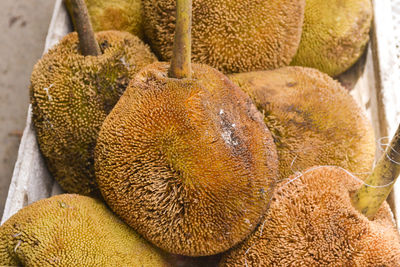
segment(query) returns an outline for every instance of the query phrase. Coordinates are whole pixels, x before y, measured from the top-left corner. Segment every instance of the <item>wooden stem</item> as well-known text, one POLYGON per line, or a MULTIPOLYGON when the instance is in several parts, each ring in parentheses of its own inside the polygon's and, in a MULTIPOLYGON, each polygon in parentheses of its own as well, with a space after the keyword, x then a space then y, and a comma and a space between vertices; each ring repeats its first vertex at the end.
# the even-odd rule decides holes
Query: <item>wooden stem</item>
POLYGON ((82 55, 87 56, 91 55, 92 56, 97 56, 101 54, 99 46, 95 38, 94 32, 89 17, 87 8, 85 4, 84 0, 70 0, 71 11, 75 28, 78 33, 79 38, 79 42, 80 48, 82 55))
POLYGON ((385 152, 381 157, 370 176, 365 180, 365 184, 363 185, 351 196, 354 207, 370 219, 372 219, 383 202, 384 202, 391 191, 396 180, 400 173, 400 124, 390 144, 387 148, 385 152))
POLYGON ((173 49, 173 53, 170 68, 168 74, 170 78, 176 78, 180 79, 187 78, 191 78, 191 32, 192 10, 192 0, 176 0, 176 23, 174 40, 173 49))

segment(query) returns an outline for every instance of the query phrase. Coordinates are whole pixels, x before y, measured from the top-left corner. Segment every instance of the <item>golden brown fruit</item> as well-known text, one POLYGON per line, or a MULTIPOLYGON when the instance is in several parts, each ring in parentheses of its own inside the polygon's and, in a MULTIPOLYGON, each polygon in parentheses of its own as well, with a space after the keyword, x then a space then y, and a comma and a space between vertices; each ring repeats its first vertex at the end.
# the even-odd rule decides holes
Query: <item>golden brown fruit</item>
POLYGON ((306 6, 304 16, 304 21, 303 30, 299 47, 291 65, 303 66, 316 68, 332 76, 336 76, 345 71, 355 63, 362 54, 369 39, 369 32, 373 13, 371 0, 306 0, 306 6))
MULTIPOLYGON (((253 0, 241 1, 217 0, 193 0, 192 43, 192 61, 206 64, 216 68, 225 73, 272 69, 288 65, 295 54, 300 41, 304 10, 305 0, 280 0, 258 1, 253 0)), ((172 57, 172 48, 175 25, 175 0, 164 1, 146 0, 143 3, 144 17, 144 30, 152 48, 158 56, 167 61, 172 57)))
POLYGON ((21 210, 2 225, 0 229, 0 265, 48 266, 167 266, 164 253, 151 245, 118 218, 100 201, 84 196, 64 194, 38 201, 21 210))
POLYGON ((176 254, 169 254, 168 257, 168 262, 174 267, 217 267, 220 261, 223 254, 218 254, 213 255, 209 256, 197 257, 184 256, 176 254))
POLYGON ((238 246, 226 253, 221 262, 220 266, 251 266, 400 266, 400 238, 388 205, 384 204, 371 222, 351 205, 350 193, 360 186, 361 182, 356 178, 343 169, 335 167, 314 167, 304 171, 304 175, 295 180, 285 180, 279 183, 263 222, 251 236, 238 246))
POLYGON ((84 57, 78 52, 78 38, 76 33, 69 34, 57 45, 46 54, 35 66, 31 78, 31 100, 33 111, 33 118, 40 148, 47 162, 48 168, 54 177, 67 192, 93 195, 98 192, 94 176, 93 152, 98 132, 106 116, 111 110, 128 85, 129 81, 142 67, 157 60, 147 47, 138 38, 128 33, 109 31, 97 33, 97 38, 103 54, 97 57, 90 56, 84 57))
MULTIPOLYGON (((100 31, 112 30, 125 31, 130 33, 143 39, 143 23, 141 1, 139 0, 85 0, 86 5, 90 16, 91 23, 95 32, 100 31)), ((71 15, 71 0, 64 0, 71 15)))
POLYGON ((248 93, 264 116, 264 121, 271 132, 278 150, 280 178, 286 178, 294 172, 303 170, 309 167, 317 165, 334 165, 342 167, 352 172, 360 173, 360 177, 365 177, 367 172, 371 171, 375 152, 375 142, 373 129, 371 124, 349 93, 335 81, 327 75, 315 69, 299 67, 286 67, 272 71, 256 72, 229 75, 230 79, 248 93))
POLYGON ((95 151, 96 178, 104 198, 118 215, 147 239, 168 252, 191 256, 199 256, 215 254, 226 250, 245 238, 255 228, 267 206, 271 187, 275 180, 277 172, 277 156, 271 135, 262 121, 262 117, 248 97, 222 74, 214 69, 204 65, 192 64, 192 79, 179 79, 167 78, 169 63, 153 63, 137 74, 126 91, 105 121, 101 129, 95 151))

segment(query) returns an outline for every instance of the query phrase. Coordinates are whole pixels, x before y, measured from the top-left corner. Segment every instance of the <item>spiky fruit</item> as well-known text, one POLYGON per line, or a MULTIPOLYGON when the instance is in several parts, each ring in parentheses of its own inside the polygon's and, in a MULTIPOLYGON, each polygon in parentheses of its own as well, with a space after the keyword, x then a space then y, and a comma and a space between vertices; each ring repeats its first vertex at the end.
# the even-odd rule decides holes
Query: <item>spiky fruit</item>
POLYGON ((358 188, 362 182, 347 171, 336 167, 313 167, 303 172, 303 176, 293 176, 279 183, 269 208, 260 225, 245 242, 225 254, 221 262, 220 266, 314 266, 399 266, 400 260, 400 237, 395 225, 389 206, 385 202, 373 220, 369 220, 354 208, 349 193, 358 188))
MULTIPOLYGON (((288 65, 295 54, 300 41, 304 10, 305 0, 278 0, 260 1, 248 0, 244 1, 218 0, 193 0, 192 45, 192 61, 206 64, 216 68, 225 73, 272 69, 288 65)), ((144 18, 144 30, 152 48, 158 56, 167 61, 171 58, 173 39, 175 27, 175 0, 162 1, 152 0, 143 0, 144 18)))
MULTIPOLYGON (((125 31, 141 38, 143 38, 143 23, 141 1, 139 0, 85 0, 93 30, 97 32, 100 31, 112 30, 125 31)), ((64 0, 71 15, 71 0, 64 0)))
POLYGON ((327 75, 315 69, 299 67, 286 67, 277 70, 236 74, 231 75, 230 79, 248 93, 264 116, 264 121, 272 133, 278 151, 280 178, 285 178, 297 171, 301 171, 309 167, 317 165, 334 165, 342 167, 352 172, 360 173, 360 177, 365 177, 367 172, 371 170, 374 159, 375 149, 375 140, 372 125, 346 89, 327 75))
POLYGON ((112 213, 104 204, 97 200, 83 196, 65 194, 38 201, 24 208, 13 216, 0 227, 0 265, 49 266, 155 266, 167 266, 164 254, 141 237, 112 213))
POLYGON ((267 207, 269 192, 276 178, 277 162, 276 150, 269 132, 262 121, 262 117, 248 97, 222 74, 214 69, 203 65, 192 64, 192 79, 180 79, 168 78, 169 63, 153 63, 139 72, 110 114, 106 118, 99 135, 95 156, 96 160, 96 177, 104 199, 119 216, 147 239, 168 252, 192 256, 198 256, 215 254, 226 250, 245 238, 255 227, 267 207))
POLYGON ((297 53, 293 59, 291 65, 311 67, 315 68, 332 76, 336 76, 345 71, 353 65, 362 54, 369 39, 369 33, 373 12, 371 0, 306 0, 306 6, 304 16, 304 21, 303 30, 299 47, 297 53))
POLYGON ((93 152, 100 127, 104 120, 126 88, 131 78, 144 66, 157 60, 147 46, 136 37, 128 33, 110 31, 97 33, 96 37, 102 51, 101 56, 82 56, 78 50, 78 37, 76 33, 72 33, 63 38, 61 42, 53 48, 35 65, 31 78, 31 100, 33 111, 33 119, 41 152, 45 158, 50 171, 66 192, 96 195, 98 191, 95 181, 94 174, 93 152))

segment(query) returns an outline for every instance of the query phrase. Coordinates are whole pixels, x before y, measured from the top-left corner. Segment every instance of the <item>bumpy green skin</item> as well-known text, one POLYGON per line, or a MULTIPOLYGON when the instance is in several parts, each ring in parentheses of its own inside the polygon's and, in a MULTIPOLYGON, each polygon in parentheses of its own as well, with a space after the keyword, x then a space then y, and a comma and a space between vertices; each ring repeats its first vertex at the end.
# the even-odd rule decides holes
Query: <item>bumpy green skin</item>
POLYGON ((353 65, 362 54, 369 39, 369 33, 372 17, 372 9, 371 0, 306 0, 303 30, 299 47, 296 55, 290 65, 318 68, 317 69, 331 76, 336 76, 345 71, 353 65))
POLYGON ((97 57, 90 56, 84 57, 78 52, 78 40, 76 32, 69 34, 57 45, 46 54, 35 66, 31 78, 31 100, 33 111, 33 119, 41 151, 46 159, 49 170, 65 191, 72 193, 80 193, 86 195, 94 195, 98 194, 97 188, 94 177, 93 152, 97 135, 104 120, 126 88, 130 79, 144 66, 156 60, 155 56, 150 52, 149 48, 136 37, 128 33, 110 31, 97 33, 96 36, 103 54, 97 57))
POLYGON ((400 237, 395 225, 389 206, 385 202, 371 221, 355 209, 352 205, 350 194, 362 184, 357 178, 351 175, 345 170, 333 167, 314 167, 304 171, 301 177, 294 175, 278 184, 268 210, 263 219, 263 223, 242 243, 229 251, 223 257, 219 267, 249 266, 377 266, 398 267, 400 263, 400 237))
MULTIPOLYGON (((129 32, 141 38, 143 37, 143 25, 141 1, 139 0, 85 0, 86 4, 94 31, 116 30, 129 32)), ((69 11, 71 10, 70 0, 64 0, 69 11)))
POLYGON ((297 171, 301 171, 315 165, 333 165, 345 168, 352 172, 359 173, 362 178, 367 177, 367 172, 371 171, 375 153, 375 140, 372 125, 350 94, 336 81, 327 75, 315 69, 300 67, 287 67, 271 71, 242 73, 230 75, 230 79, 248 93, 258 108, 264 115, 264 121, 271 132, 278 150, 280 179, 286 178, 297 171))
MULTIPOLYGON (((300 41, 304 14, 305 0, 271 0, 265 1, 243 0, 193 0, 192 19, 192 62, 206 64, 226 73, 231 73, 260 70, 272 69, 289 65, 297 50, 300 41)), ((175 0, 144 0, 143 5, 145 34, 153 50, 160 58, 167 61, 171 58, 175 27, 175 0)))
POLYGON ((252 231, 267 208, 269 197, 277 176, 277 160, 276 149, 271 135, 262 120, 262 116, 257 110, 250 98, 221 73, 206 65, 192 64, 192 79, 180 79, 168 78, 169 63, 159 62, 148 66, 137 74, 115 107, 105 120, 100 131, 95 154, 96 178, 104 198, 115 213, 152 243, 171 253, 193 256, 212 255, 226 250, 241 241, 252 231))
POLYGON ((38 201, 22 209, 2 225, 0 229, 0 265, 49 266, 168 266, 164 253, 151 245, 118 218, 100 201, 88 197, 71 194, 65 194, 38 201))

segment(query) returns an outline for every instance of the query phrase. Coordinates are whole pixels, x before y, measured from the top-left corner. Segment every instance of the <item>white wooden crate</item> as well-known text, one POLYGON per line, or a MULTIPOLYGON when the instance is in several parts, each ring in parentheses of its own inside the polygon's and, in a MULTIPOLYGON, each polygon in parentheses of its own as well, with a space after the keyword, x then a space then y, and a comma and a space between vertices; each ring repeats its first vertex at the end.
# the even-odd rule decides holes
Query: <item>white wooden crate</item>
MULTIPOLYGON (((370 44, 367 52, 365 68, 361 77, 352 91, 352 94, 360 105, 364 107, 374 126, 377 140, 382 137, 393 135, 400 120, 400 0, 374 0, 374 20, 370 44)), ((46 168, 38 147, 34 130, 31 119, 31 108, 29 108, 26 125, 21 142, 7 199, 1 224, 21 208, 43 198, 62 193, 61 189, 51 177, 46 168)), ((66 10, 61 0, 57 0, 55 6, 46 41, 44 53, 72 29, 66 10)), ((400 214, 400 181, 395 186, 392 203, 396 219, 400 214)))

